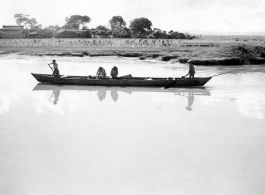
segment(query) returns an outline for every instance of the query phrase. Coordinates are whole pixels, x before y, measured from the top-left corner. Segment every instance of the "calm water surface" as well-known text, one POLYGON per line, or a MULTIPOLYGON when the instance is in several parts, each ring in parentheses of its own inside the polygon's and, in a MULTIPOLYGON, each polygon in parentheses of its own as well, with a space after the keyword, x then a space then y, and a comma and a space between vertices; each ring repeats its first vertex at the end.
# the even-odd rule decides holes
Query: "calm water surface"
MULTIPOLYGON (((53 59, 46 57, 24 57, 10 56, 0 58, 0 194, 11 195, 60 194, 111 194, 115 195, 134 194, 215 194, 248 195, 265 194, 265 85, 265 66, 224 67, 196 67, 196 76, 208 76, 230 71, 234 72, 213 78, 204 88, 190 89, 186 88, 165 90, 157 88, 137 88, 40 85, 29 73, 52 73, 47 64, 53 59)), ((185 75, 188 71, 187 66, 183 65, 116 57, 96 58, 57 58, 61 75, 95 75, 98 67, 103 66, 109 75, 111 69, 115 64, 119 69, 119 75, 176 77, 185 75)))

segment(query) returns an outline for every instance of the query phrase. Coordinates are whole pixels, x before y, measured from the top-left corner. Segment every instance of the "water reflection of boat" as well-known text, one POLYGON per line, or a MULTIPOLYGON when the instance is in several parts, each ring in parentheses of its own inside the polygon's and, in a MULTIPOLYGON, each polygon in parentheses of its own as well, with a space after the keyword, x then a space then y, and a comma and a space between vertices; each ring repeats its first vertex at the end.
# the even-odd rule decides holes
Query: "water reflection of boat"
POLYGON ((56 85, 40 83, 34 87, 33 91, 53 91, 52 97, 54 97, 54 104, 56 104, 59 99, 60 92, 61 90, 70 91, 80 91, 97 92, 97 95, 100 101, 104 100, 108 91, 110 91, 111 96, 114 102, 118 101, 118 93, 120 92, 130 94, 138 92, 153 92, 170 93, 188 98, 188 106, 185 108, 188 110, 192 110, 191 107, 194 101, 194 96, 200 95, 205 96, 210 96, 210 92, 207 88, 203 87, 197 88, 170 88, 166 90, 161 88, 150 87, 146 88, 138 87, 116 87, 94 86, 86 86, 64 85, 56 85))
POLYGON ((133 92, 154 92, 173 93, 179 95, 188 94, 186 93, 193 92, 195 96, 196 95, 206 95, 210 96, 210 92, 206 87, 186 88, 171 88, 167 89, 152 87, 145 88, 141 87, 116 87, 96 86, 87 86, 79 85, 81 86, 69 85, 57 85, 41 83, 39 83, 34 87, 33 91, 46 90, 67 90, 71 91, 74 90, 79 91, 79 90, 83 91, 87 91, 91 92, 94 91, 96 92, 101 90, 106 91, 111 91, 124 92, 130 94, 133 92))
POLYGON ((61 75, 60 77, 53 77, 53 75, 43 74, 38 74, 32 73, 33 77, 38 81, 42 83, 58 84, 69 85, 78 85, 101 86, 121 86, 125 87, 127 86, 150 87, 164 87, 169 85, 170 83, 170 87, 189 87, 202 86, 206 84, 212 77, 197 77, 193 79, 180 79, 176 82, 174 82, 173 78, 169 78, 139 77, 132 77, 128 78, 120 77, 117 79, 97 79, 96 77, 82 76, 65 76, 61 75))

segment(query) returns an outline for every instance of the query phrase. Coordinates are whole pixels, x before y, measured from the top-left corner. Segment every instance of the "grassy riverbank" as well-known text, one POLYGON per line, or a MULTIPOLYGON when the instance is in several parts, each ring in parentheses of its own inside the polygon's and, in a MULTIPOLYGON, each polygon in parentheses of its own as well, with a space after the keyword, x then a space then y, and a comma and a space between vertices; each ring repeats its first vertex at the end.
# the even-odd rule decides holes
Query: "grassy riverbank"
POLYGON ((130 57, 138 57, 143 60, 149 58, 155 58, 158 60, 177 62, 185 62, 189 59, 193 60, 195 65, 231 65, 254 64, 265 64, 265 37, 241 36, 206 36, 202 38, 191 40, 169 40, 137 39, 0 39, 0 55, 14 54, 23 55, 36 55, 40 56, 45 55, 76 56, 80 57, 87 56, 95 56, 114 55, 130 57))

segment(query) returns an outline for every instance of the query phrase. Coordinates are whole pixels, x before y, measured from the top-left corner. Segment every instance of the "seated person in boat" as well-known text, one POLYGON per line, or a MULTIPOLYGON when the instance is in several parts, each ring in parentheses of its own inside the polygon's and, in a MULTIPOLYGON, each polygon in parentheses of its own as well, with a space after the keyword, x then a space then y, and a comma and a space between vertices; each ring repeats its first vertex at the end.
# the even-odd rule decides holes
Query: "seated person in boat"
POLYGON ((111 77, 113 78, 117 78, 118 73, 118 69, 115 65, 111 70, 111 77))
POLYGON ((103 79, 106 77, 106 73, 104 68, 100 67, 99 68, 97 72, 97 74, 98 78, 103 79))
POLYGON ((186 74, 185 78, 188 74, 190 79, 193 78, 194 78, 195 72, 195 70, 194 65, 193 65, 191 60, 188 60, 187 62, 189 65, 189 71, 187 75, 186 74))
POLYGON ((51 63, 47 65, 53 64, 53 69, 52 67, 53 72, 53 76, 55 77, 59 77, 58 63, 57 65, 56 60, 53 60, 52 63, 51 63))

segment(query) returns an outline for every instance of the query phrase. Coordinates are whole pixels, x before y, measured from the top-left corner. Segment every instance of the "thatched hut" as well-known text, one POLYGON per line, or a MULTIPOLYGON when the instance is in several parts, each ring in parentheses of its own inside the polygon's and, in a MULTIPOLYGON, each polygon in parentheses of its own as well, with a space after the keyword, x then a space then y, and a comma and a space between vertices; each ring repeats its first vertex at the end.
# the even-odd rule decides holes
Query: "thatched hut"
POLYGON ((24 27, 23 26, 19 26, 3 25, 3 27, 4 28, 0 29, 0 38, 9 39, 25 38, 25 34, 23 33, 24 29, 23 29, 24 27))
POLYGON ((86 38, 87 30, 70 29, 69 29, 61 29, 55 32, 55 37, 58 38, 86 38))

